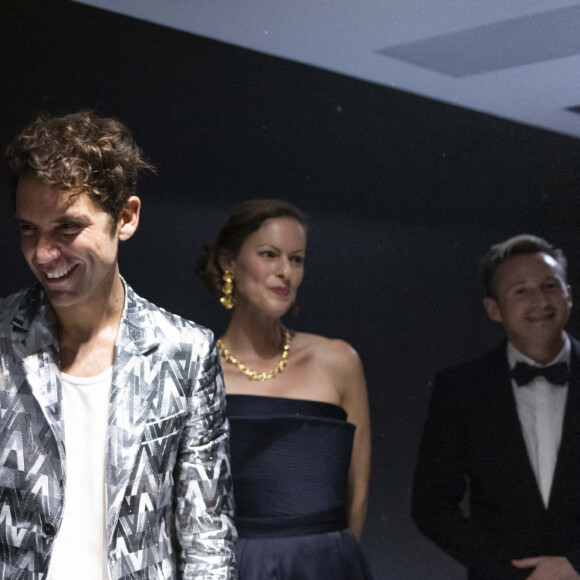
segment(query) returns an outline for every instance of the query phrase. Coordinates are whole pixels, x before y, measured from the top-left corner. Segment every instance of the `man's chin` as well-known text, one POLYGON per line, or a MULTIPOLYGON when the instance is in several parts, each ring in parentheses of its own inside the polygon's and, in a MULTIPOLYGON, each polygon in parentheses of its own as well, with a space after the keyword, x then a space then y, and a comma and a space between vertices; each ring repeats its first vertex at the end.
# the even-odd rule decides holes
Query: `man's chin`
POLYGON ((536 327, 532 336, 536 339, 531 341, 540 344, 549 344, 553 345, 563 342, 564 331, 560 325, 554 325, 550 326, 536 327))
POLYGON ((562 324, 559 322, 553 321, 548 322, 540 323, 536 325, 536 332, 541 336, 547 338, 560 339, 564 331, 562 324))
POLYGON ((59 290, 52 288, 47 288, 44 284, 43 286, 46 294, 51 305, 55 308, 65 308, 70 307, 76 305, 79 301, 79 296, 69 290, 59 290))

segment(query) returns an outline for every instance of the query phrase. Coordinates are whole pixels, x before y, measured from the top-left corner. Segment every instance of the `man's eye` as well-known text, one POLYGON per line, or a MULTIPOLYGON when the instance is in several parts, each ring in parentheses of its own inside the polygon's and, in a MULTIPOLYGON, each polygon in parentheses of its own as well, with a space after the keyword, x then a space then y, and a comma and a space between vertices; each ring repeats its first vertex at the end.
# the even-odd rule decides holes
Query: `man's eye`
POLYGON ((35 230, 35 228, 29 225, 25 224, 18 224, 19 230, 22 235, 30 235, 34 234, 35 230))
POLYGON ((70 222, 72 223, 64 223, 59 227, 60 231, 66 234, 69 234, 76 233, 80 230, 82 226, 80 224, 70 222))
POLYGON ((291 258, 296 264, 301 265, 304 263, 304 257, 300 256, 295 256, 291 258))
POLYGON ((270 251, 271 250, 261 251, 260 255, 268 258, 272 258, 276 256, 275 255, 274 252, 270 251))

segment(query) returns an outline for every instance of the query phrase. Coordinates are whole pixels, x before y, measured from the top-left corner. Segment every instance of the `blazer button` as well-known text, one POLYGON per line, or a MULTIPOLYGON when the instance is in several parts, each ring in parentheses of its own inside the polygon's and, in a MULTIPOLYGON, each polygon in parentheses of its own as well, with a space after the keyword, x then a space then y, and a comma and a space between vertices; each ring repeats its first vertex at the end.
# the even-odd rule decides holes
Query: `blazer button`
POLYGON ((56 532, 56 528, 53 524, 49 522, 45 522, 42 526, 42 530, 45 535, 49 537, 55 536, 56 532))

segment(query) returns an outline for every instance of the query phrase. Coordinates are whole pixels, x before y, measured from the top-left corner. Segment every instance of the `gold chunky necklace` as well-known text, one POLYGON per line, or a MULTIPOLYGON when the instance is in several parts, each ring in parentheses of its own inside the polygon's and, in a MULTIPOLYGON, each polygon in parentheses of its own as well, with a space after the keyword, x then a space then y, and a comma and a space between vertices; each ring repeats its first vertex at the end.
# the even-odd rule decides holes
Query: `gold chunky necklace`
POLYGON ((259 373, 250 369, 229 352, 229 350, 220 339, 215 342, 220 354, 225 360, 227 362, 235 365, 248 379, 253 380, 263 381, 271 379, 283 371, 287 364, 290 348, 290 341, 292 337, 292 332, 287 329, 283 329, 284 339, 284 343, 282 356, 276 367, 272 370, 268 372, 263 372, 259 373))

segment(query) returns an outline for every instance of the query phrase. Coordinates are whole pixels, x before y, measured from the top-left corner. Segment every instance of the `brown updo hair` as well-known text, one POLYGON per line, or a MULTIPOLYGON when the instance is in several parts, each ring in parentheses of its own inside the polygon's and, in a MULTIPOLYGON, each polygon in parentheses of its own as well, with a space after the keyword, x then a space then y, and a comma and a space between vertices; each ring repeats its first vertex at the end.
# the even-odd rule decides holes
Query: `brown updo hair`
POLYGON ((307 219, 305 214, 295 206, 289 202, 277 199, 258 199, 245 201, 234 210, 225 224, 220 231, 215 242, 204 245, 196 264, 195 272, 212 293, 220 293, 222 285, 223 270, 219 263, 218 255, 225 253, 236 257, 239 253, 244 242, 252 233, 258 230, 267 219, 283 217, 289 217, 295 219, 307 232, 307 219))

